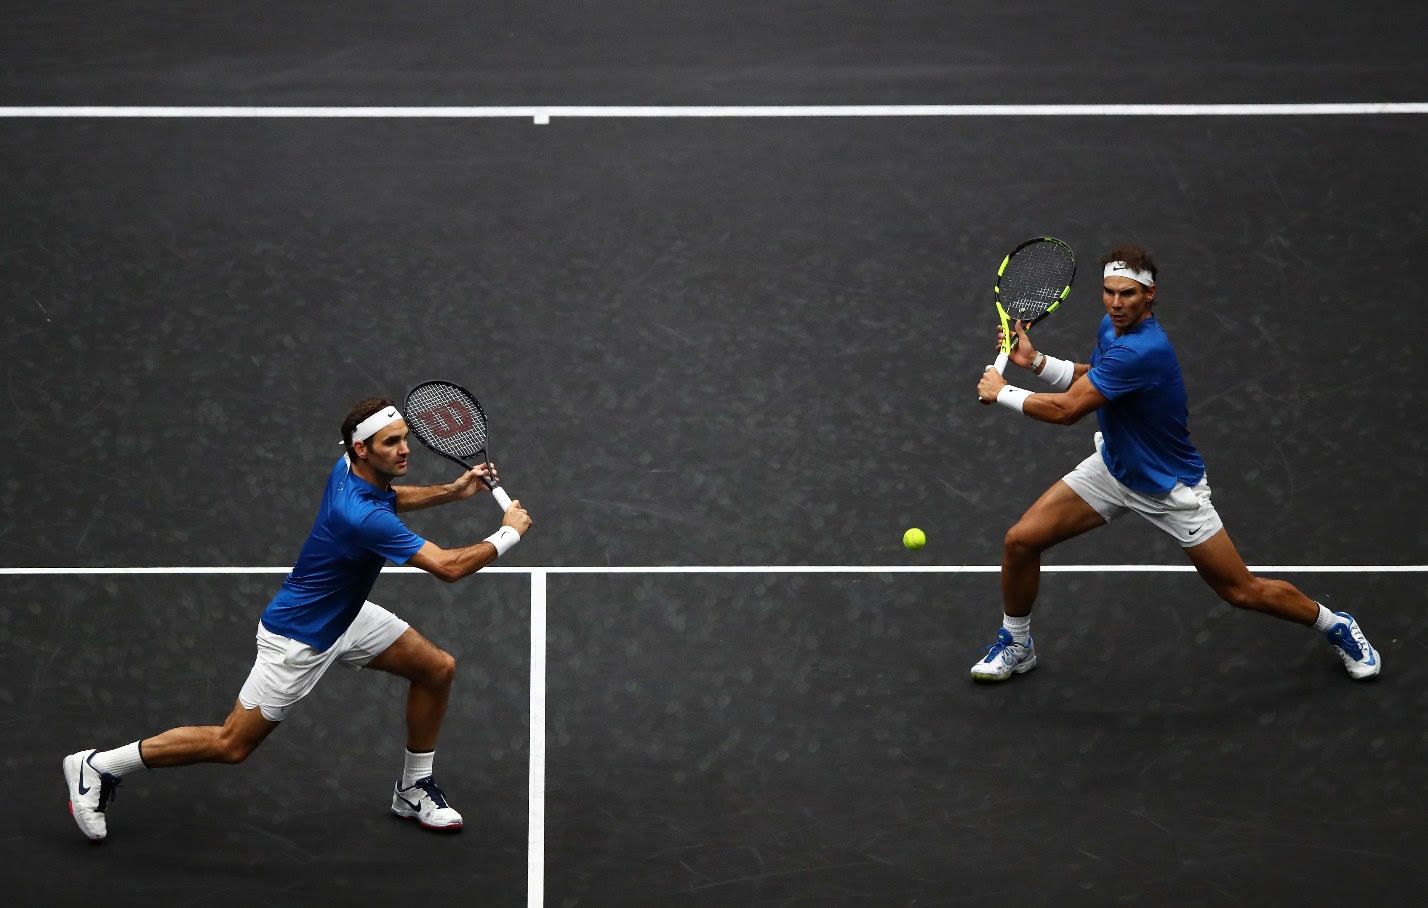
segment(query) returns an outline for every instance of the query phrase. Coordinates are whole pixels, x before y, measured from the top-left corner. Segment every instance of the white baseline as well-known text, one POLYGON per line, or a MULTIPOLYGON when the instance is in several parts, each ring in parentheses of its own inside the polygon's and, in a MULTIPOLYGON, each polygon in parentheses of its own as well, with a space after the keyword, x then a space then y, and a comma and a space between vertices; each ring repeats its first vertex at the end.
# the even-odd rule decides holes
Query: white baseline
POLYGON ((821 105, 591 106, 563 105, 471 106, 0 106, 0 118, 324 118, 375 119, 412 118, 447 119, 530 119, 542 124, 556 118, 569 119, 939 117, 1175 117, 1198 116, 1340 116, 1416 115, 1428 113, 1428 102, 1329 102, 1321 103, 1131 104, 957 104, 821 105))

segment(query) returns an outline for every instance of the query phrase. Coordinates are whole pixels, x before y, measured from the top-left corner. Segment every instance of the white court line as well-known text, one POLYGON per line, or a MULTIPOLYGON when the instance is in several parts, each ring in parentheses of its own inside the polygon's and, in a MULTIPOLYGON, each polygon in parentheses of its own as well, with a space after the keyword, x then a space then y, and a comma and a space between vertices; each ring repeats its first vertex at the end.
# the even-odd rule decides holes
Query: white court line
POLYGON ((785 105, 672 106, 256 106, 0 106, 0 118, 295 118, 390 119, 394 118, 529 119, 543 125, 553 119, 718 118, 975 117, 1053 117, 1076 116, 1109 117, 1260 116, 1344 116, 1428 114, 1428 102, 1338 102, 1332 103, 1140 104, 785 105))
MULTIPOLYGON (((578 574, 593 575, 634 574, 861 574, 903 573, 922 574, 986 574, 1000 572, 1000 565, 782 565, 662 566, 493 566, 482 569, 482 574, 578 574)), ((292 568, 281 566, 249 566, 219 567, 197 566, 137 567, 18 567, 0 568, 0 575, 116 575, 139 574, 211 575, 287 574, 292 568)), ((1365 565, 1249 565, 1250 571, 1260 573, 1428 573, 1428 565, 1365 565)), ((1194 567, 1188 564, 1070 564, 1066 565, 1044 564, 1040 569, 1046 573, 1193 573, 1194 567)), ((403 574, 423 574, 419 568, 388 565, 382 573, 403 574)))
POLYGON ((528 796, 528 908, 540 908, 543 904, 546 730, 546 577, 543 571, 537 570, 531 573, 531 631, 529 773, 528 796))

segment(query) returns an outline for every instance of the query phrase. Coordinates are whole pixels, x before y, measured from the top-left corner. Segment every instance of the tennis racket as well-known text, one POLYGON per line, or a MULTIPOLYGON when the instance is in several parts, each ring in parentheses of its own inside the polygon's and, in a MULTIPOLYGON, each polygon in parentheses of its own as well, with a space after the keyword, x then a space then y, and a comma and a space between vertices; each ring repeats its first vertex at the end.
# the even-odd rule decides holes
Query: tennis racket
POLYGON ((1075 275, 1076 265, 1074 252, 1067 243, 1051 237, 1037 237, 1023 242, 1004 258, 998 271, 993 293, 1002 331, 1001 347, 993 366, 999 374, 1003 373, 1017 339, 1013 326, 1016 321, 1022 321, 1027 329, 1054 311, 1069 295, 1075 275))
MULTIPOLYGON (((403 415, 413 435, 429 449, 468 470, 472 469, 472 462, 489 463, 487 452, 487 419, 478 401, 469 391, 457 385, 442 381, 427 381, 412 388, 406 398, 403 415)), ((503 511, 511 508, 512 500, 496 479, 482 477, 503 511)))

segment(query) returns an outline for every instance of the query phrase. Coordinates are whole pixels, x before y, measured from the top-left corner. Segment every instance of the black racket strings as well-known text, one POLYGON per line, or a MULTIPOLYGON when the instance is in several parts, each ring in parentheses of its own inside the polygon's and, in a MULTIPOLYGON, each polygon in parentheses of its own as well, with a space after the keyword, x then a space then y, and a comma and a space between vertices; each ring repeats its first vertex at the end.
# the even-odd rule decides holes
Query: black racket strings
POLYGON ((429 384, 416 389, 407 397, 405 419, 422 441, 439 452, 462 459, 474 457, 487 449, 486 419, 478 404, 468 396, 452 386, 429 384))
POLYGON ((1018 319, 1033 319, 1044 313, 1061 298, 1062 293, 1074 274, 1074 257, 1069 249, 1059 242, 1043 241, 1022 248, 1013 255, 999 283, 1004 309, 1018 319))

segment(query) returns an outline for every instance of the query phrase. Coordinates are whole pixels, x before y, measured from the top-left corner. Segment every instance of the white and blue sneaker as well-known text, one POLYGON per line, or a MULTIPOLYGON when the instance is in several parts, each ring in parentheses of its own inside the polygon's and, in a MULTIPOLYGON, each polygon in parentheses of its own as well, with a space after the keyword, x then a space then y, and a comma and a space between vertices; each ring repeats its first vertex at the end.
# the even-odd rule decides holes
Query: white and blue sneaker
POLYGON ((971 668, 971 677, 977 681, 1005 681, 1013 675, 1028 672, 1036 666, 1036 658, 1033 639, 1029 638, 1025 644, 1018 643, 1005 627, 998 630, 996 642, 989 647, 985 656, 971 668))
POLYGON ((90 762, 97 748, 72 754, 63 759, 62 766, 69 794, 69 810, 80 831, 93 842, 103 841, 107 835, 106 811, 108 803, 116 797, 119 777, 96 770, 90 762))
POLYGON ((1379 675, 1382 663, 1378 653, 1369 643, 1353 616, 1346 612, 1340 611, 1334 613, 1345 620, 1336 623, 1325 635, 1343 662, 1351 677, 1357 680, 1365 680, 1379 675))
POLYGON ((459 831, 463 826, 463 820, 460 814, 449 806, 443 793, 432 776, 419 780, 407 788, 395 787, 391 807, 392 813, 399 817, 417 820, 422 827, 435 831, 450 832, 459 831))

